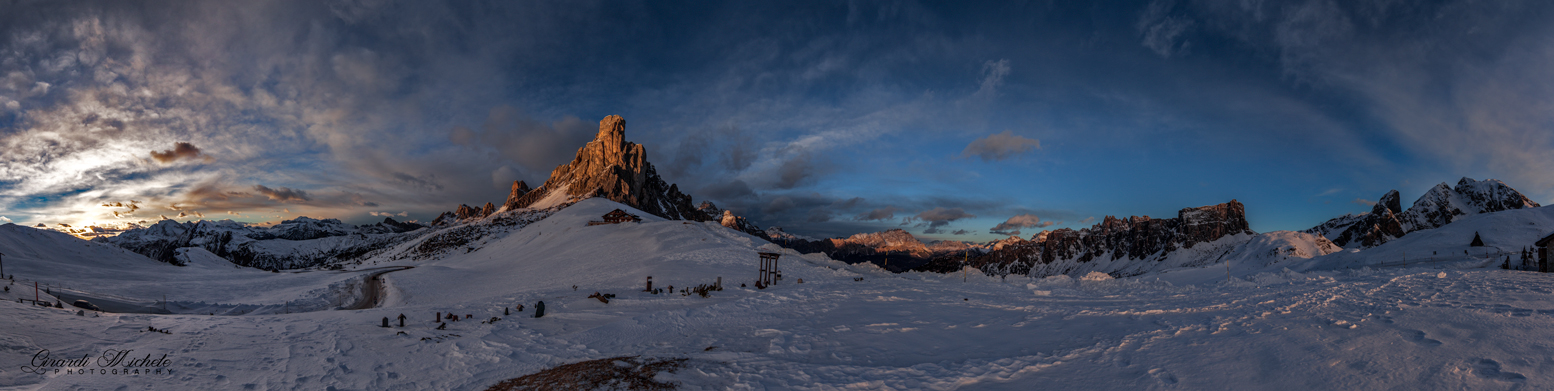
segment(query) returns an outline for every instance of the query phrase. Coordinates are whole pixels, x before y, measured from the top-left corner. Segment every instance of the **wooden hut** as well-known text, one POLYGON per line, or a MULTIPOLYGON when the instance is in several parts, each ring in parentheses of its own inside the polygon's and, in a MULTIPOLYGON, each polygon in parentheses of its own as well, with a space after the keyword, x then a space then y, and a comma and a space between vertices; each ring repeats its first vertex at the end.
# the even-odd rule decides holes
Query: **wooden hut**
POLYGON ((591 221, 587 224, 593 227, 593 225, 616 224, 631 222, 641 222, 641 218, 636 215, 630 214, 620 209, 616 209, 602 216, 602 221, 591 221))
POLYGON ((1550 256, 1554 254, 1550 254, 1550 248, 1551 242, 1554 242, 1554 234, 1551 234, 1535 242, 1535 246, 1534 255, 1540 272, 1550 272, 1550 256))

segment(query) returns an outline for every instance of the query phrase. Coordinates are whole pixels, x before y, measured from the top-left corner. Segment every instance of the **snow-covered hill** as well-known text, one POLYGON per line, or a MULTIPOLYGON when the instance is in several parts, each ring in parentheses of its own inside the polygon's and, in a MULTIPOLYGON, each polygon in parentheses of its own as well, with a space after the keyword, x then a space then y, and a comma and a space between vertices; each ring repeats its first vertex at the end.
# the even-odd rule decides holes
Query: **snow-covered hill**
POLYGON ((53 291, 66 292, 73 296, 110 298, 143 306, 163 306, 159 302, 165 297, 169 302, 166 308, 171 312, 194 313, 240 311, 244 313, 270 310, 262 307, 274 306, 274 312, 329 309, 351 299, 354 292, 345 291, 345 286, 359 275, 333 272, 276 273, 235 265, 198 247, 178 249, 174 256, 183 266, 160 262, 115 246, 84 240, 59 232, 6 224, 0 226, 0 253, 4 254, 4 271, 26 287, 12 287, 19 291, 24 288, 30 300, 33 280, 53 291), (240 309, 235 304, 248 305, 240 309))

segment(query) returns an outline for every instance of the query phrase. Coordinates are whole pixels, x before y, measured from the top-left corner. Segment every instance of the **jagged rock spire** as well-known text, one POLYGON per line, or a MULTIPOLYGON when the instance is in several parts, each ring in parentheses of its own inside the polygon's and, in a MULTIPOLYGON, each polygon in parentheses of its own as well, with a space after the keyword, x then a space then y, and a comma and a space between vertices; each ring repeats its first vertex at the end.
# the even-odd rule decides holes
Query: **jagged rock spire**
POLYGON ((670 219, 705 221, 713 218, 693 208, 690 197, 680 192, 677 186, 668 184, 659 177, 651 163, 646 161, 645 147, 625 140, 625 119, 615 114, 602 119, 596 138, 580 148, 574 160, 553 170, 548 180, 538 188, 515 198, 510 195, 508 209, 527 207, 559 190, 572 199, 594 196, 602 197, 626 204, 648 213, 670 219))
POLYGON ((519 180, 514 182, 511 191, 504 204, 504 207, 508 210, 513 210, 519 208, 517 204, 521 197, 533 190, 523 181, 519 180))

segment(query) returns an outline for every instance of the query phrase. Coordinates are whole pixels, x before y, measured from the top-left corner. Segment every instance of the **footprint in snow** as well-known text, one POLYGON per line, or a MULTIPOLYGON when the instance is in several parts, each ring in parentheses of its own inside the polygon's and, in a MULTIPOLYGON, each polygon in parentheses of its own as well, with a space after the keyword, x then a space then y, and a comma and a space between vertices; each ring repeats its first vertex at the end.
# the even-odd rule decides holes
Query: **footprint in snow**
POLYGON ((1425 331, 1415 330, 1404 330, 1403 335, 1404 339, 1410 342, 1423 346, 1432 347, 1439 346, 1443 344, 1441 341, 1427 338, 1425 331))
POLYGON ((1470 362, 1474 374, 1482 378, 1494 380, 1521 382, 1526 380, 1525 376, 1518 373, 1502 371, 1501 364, 1494 360, 1488 359, 1480 359, 1470 362))
POLYGON ((1150 376, 1159 382, 1163 385, 1170 386, 1175 385, 1179 380, 1171 373, 1161 368, 1154 368, 1149 371, 1150 376))

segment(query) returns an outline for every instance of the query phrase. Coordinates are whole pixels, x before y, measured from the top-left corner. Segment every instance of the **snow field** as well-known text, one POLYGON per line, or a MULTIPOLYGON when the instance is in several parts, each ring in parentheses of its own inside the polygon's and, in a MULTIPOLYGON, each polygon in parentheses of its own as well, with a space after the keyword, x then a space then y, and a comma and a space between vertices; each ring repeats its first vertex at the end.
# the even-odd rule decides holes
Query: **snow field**
MULTIPOLYGON (((379 259, 379 266, 416 266, 384 275, 388 293, 384 308, 250 316, 130 315, 76 316, 74 311, 16 305, 14 294, 0 300, 0 387, 101 389, 478 389, 560 364, 625 355, 689 358, 686 369, 660 377, 681 382, 685 389, 1377 389, 1554 389, 1554 358, 1544 331, 1554 325, 1554 279, 1539 273, 1450 267, 1372 268, 1361 258, 1300 257, 1320 251, 1295 234, 1228 244, 1275 255, 1233 259, 1230 279, 1222 267, 1191 268, 1122 279, 1093 275, 1001 279, 978 274, 887 273, 871 265, 851 265, 786 250, 780 262, 786 279, 771 289, 738 288, 755 277, 756 251, 777 249, 746 235, 711 224, 658 220, 644 214, 644 223, 587 227, 586 222, 622 205, 591 198, 517 231, 489 238, 475 250, 424 261, 379 259), (71 354, 113 348, 168 354, 177 370, 174 375, 118 377, 22 374, 12 370, 41 348, 71 354), (687 287, 724 277, 725 290, 705 297, 641 293, 644 276, 654 275, 654 287, 687 287), (438 311, 475 315, 435 331, 432 317, 438 311), (518 302, 529 307, 493 323, 480 323, 518 302), (406 314, 408 327, 379 328, 379 320, 406 314), (595 291, 619 295, 608 304, 584 297, 595 291), (531 318, 537 300, 546 301, 547 317, 531 318), (148 326, 170 329, 173 334, 138 332, 148 326)), ((247 284, 316 291, 365 273, 259 273, 247 284)), ((1521 240, 1482 222, 1453 228, 1468 219, 1441 229, 1485 229, 1486 242, 1521 240)), ((185 283, 191 291, 233 295, 211 285, 185 283)), ((127 284, 115 291, 131 297, 140 290, 127 284)), ((1534 219, 1549 214, 1541 211, 1514 218, 1534 219)))

